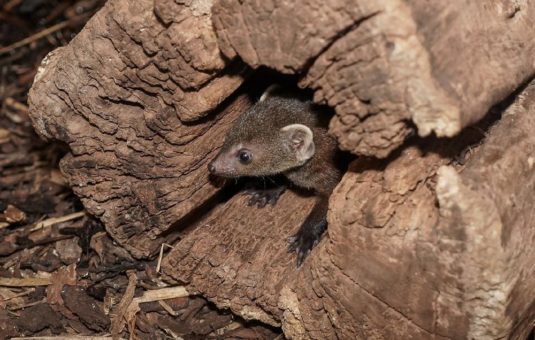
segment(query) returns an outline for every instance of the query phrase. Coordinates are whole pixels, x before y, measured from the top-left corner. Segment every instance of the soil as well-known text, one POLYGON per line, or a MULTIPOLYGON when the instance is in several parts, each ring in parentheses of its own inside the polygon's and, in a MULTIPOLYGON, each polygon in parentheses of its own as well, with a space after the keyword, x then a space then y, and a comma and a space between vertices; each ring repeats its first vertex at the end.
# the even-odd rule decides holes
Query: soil
POLYGON ((0 284, 0 339, 22 336, 54 336, 66 338, 70 336, 114 336, 120 338, 159 339, 177 338, 190 339, 267 339, 282 338, 280 330, 246 322, 226 311, 219 310, 202 298, 169 285, 158 272, 160 256, 154 256, 145 260, 136 260, 109 237, 101 223, 86 213, 82 204, 72 192, 59 168, 59 162, 67 150, 63 144, 42 141, 34 132, 28 113, 27 94, 42 59, 55 48, 67 44, 103 4, 102 0, 59 1, 39 0, 11 0, 0 2, 0 284), (134 301, 151 295, 156 296, 138 304, 138 310, 131 313, 134 301))

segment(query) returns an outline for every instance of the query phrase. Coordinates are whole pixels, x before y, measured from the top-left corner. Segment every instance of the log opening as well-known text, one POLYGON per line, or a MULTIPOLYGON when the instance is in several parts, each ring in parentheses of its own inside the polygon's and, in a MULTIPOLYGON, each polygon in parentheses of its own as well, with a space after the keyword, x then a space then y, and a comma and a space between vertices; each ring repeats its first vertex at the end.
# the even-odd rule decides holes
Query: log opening
POLYGON ((531 246, 535 239, 533 200, 535 152, 534 91, 533 82, 518 91, 510 107, 485 112, 534 76, 534 6, 519 4, 513 16, 504 1, 491 1, 492 5, 389 0, 380 3, 335 1, 253 2, 232 0, 190 1, 110 0, 69 45, 56 51, 44 63, 30 94, 30 111, 35 128, 44 137, 65 142, 72 151, 62 160, 61 169, 88 211, 103 221, 109 234, 137 258, 152 257, 164 242, 174 242, 174 249, 164 257, 164 274, 246 319, 282 328, 288 338, 519 338, 526 337, 534 323, 535 254, 531 246), (314 101, 330 105, 336 111, 330 127, 342 148, 358 155, 330 199, 328 234, 300 270, 295 269, 284 238, 300 225, 314 204, 311 199, 288 191, 277 205, 260 211, 246 205, 244 196, 224 192, 209 176, 206 163, 215 155, 233 121, 252 104, 249 85, 264 83, 262 66, 290 75, 299 86, 312 90, 314 101), (432 133, 452 138, 428 137, 432 133))

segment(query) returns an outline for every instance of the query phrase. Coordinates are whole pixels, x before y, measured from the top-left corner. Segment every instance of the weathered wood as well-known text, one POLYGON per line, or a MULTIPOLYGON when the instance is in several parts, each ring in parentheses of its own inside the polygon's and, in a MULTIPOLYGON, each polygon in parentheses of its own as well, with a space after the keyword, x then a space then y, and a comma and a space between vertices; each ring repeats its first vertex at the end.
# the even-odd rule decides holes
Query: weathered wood
POLYGON ((533 197, 535 153, 535 84, 527 88, 481 145, 469 150, 466 166, 455 163, 462 150, 483 137, 480 129, 467 129, 454 139, 417 138, 393 152, 413 132, 412 119, 422 137, 432 132, 449 137, 482 117, 489 107, 511 92, 534 71, 534 7, 527 2, 492 1, 488 2, 358 1, 216 1, 192 1, 110 0, 71 44, 55 52, 43 65, 30 94, 31 115, 36 128, 43 137, 64 141, 72 150, 60 164, 71 186, 90 212, 103 220, 110 235, 137 257, 151 256, 161 243, 177 238, 171 226, 188 227, 162 265, 166 274, 245 318, 282 327, 289 338, 354 339, 405 338, 523 338, 535 320, 535 250, 530 246, 535 240, 533 197), (214 155, 232 121, 251 105, 249 97, 236 91, 249 73, 239 57, 254 69, 264 64, 284 73, 298 73, 300 86, 314 88, 316 100, 334 106, 336 113, 330 128, 347 151, 385 158, 355 160, 330 200, 329 231, 301 269, 295 270, 295 256, 286 252, 286 237, 294 233, 312 207, 312 200, 287 191, 277 206, 261 209, 246 206, 244 196, 236 196, 216 206, 206 206, 219 189, 209 177, 206 164, 214 155))
POLYGON ((525 338, 534 324, 535 250, 532 245, 535 238, 533 195, 535 187, 535 116, 535 82, 504 115, 503 119, 491 130, 481 146, 474 146, 466 154, 467 160, 465 167, 453 161, 466 145, 474 145, 482 136, 482 129, 470 129, 450 142, 427 140, 420 145, 413 145, 383 161, 362 159, 355 161, 331 198, 328 233, 301 269, 295 270, 284 251, 284 240, 302 217, 301 203, 291 194, 285 194, 277 207, 262 211, 244 207, 244 199, 238 198, 227 203, 197 225, 195 231, 177 245, 166 259, 165 271, 176 279, 187 283, 222 307, 227 307, 242 316, 281 326, 289 338, 356 339, 442 339, 525 338))
POLYGON ((229 308, 247 319, 258 320, 274 326, 280 326, 280 316, 281 310, 278 304, 280 290, 289 278, 297 278, 295 254, 288 253, 287 238, 295 233, 312 208, 315 200, 311 197, 301 197, 291 192, 283 195, 275 207, 269 205, 262 209, 247 206, 248 197, 244 195, 237 195, 228 202, 219 206, 195 225, 195 229, 184 238, 166 258, 163 263, 164 272, 182 282, 188 283, 192 289, 200 291, 220 307, 229 308))
POLYGON ((500 0, 471 2, 459 1, 358 1, 340 0, 332 1, 302 0, 251 1, 223 0, 214 4, 214 21, 222 50, 230 58, 238 56, 253 67, 265 65, 281 72, 301 75, 301 86, 315 89, 315 101, 328 103, 338 113, 332 121, 330 130, 337 138, 342 148, 357 154, 385 157, 414 132, 411 122, 415 123, 419 136, 426 136, 433 132, 439 136, 454 136, 462 128, 482 118, 490 106, 505 97, 535 72, 532 57, 535 51, 535 7, 531 1, 517 2, 500 0))
POLYGON ((159 4, 160 12, 175 13, 174 17, 158 19, 154 14, 153 1, 122 1, 112 0, 104 7, 69 45, 53 52, 43 64, 30 94, 31 115, 37 131, 46 138, 61 140, 69 145, 72 153, 63 159, 61 167, 74 190, 89 211, 102 219, 111 235, 136 256, 149 256, 164 240, 159 235, 208 199, 218 190, 209 180, 205 167, 214 151, 222 142, 226 130, 234 118, 250 105, 247 97, 233 97, 208 116, 209 112, 229 97, 243 81, 236 66, 227 63, 220 54, 210 20, 210 10, 197 1, 185 6, 170 2, 159 4))

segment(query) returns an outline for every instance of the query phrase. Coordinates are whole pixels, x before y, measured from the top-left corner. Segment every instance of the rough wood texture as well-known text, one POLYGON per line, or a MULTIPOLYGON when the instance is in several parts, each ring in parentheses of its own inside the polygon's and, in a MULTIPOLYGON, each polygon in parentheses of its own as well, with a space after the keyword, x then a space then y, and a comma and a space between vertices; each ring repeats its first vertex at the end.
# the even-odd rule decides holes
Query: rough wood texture
POLYGON ((524 338, 534 325, 535 269, 535 228, 531 222, 535 216, 532 199, 535 188, 535 137, 532 132, 535 127, 535 84, 523 92, 520 99, 491 130, 483 144, 468 152, 469 159, 464 167, 451 161, 465 146, 475 143, 482 133, 480 129, 470 129, 450 142, 426 140, 421 146, 413 145, 384 161, 356 160, 331 198, 328 234, 300 270, 294 270, 284 250, 286 238, 305 216, 300 202, 290 193, 285 195, 277 207, 262 211, 246 207, 242 197, 231 200, 197 225, 195 231, 177 245, 167 258, 164 267, 168 274, 206 295, 219 306, 227 307, 242 316, 281 326, 289 338, 340 339, 449 339, 524 338))
POLYGON ((31 115, 37 131, 46 138, 57 139, 68 144, 72 152, 62 162, 61 167, 74 190, 91 213, 100 217, 113 237, 138 257, 150 255, 164 240, 159 235, 213 195, 217 189, 208 179, 205 163, 214 155, 213 151, 220 145, 232 120, 250 104, 246 97, 232 97, 208 117, 206 115, 226 99, 243 81, 235 66, 227 64, 220 54, 210 20, 209 3, 202 2, 180 5, 170 1, 159 4, 159 10, 173 16, 156 18, 152 0, 120 1, 112 0, 104 7, 69 45, 53 52, 43 64, 30 94, 31 115))
POLYGON ((72 151, 62 162, 62 170, 89 211, 103 220, 110 235, 139 258, 151 255, 162 242, 176 239, 172 226, 189 227, 164 262, 165 273, 243 317, 282 327, 288 337, 325 339, 436 338, 523 338, 535 321, 535 249, 535 229, 530 222, 535 216, 533 205, 535 150, 535 89, 530 86, 491 132, 483 145, 471 151, 465 167, 454 163, 459 152, 482 136, 480 130, 468 129, 452 140, 418 139, 393 152, 413 131, 411 119, 423 137, 433 131, 446 137, 458 133, 460 128, 481 118, 490 107, 533 73, 535 5, 520 1, 461 2, 385 1, 218 1, 211 10, 211 1, 111 0, 72 43, 48 57, 30 94, 31 117, 41 136, 66 142, 72 151), (248 73, 238 57, 254 68, 264 64, 285 73, 299 73, 301 85, 315 89, 315 98, 337 109, 330 128, 346 150, 386 158, 381 160, 362 158, 354 162, 330 200, 329 232, 300 270, 295 269, 295 258, 286 252, 286 238, 300 226, 313 202, 288 191, 277 206, 259 210, 245 206, 245 199, 240 195, 209 209, 218 188, 210 181, 206 167, 233 119, 251 105, 248 97, 235 92, 248 73))
POLYGON ((347 0, 325 1, 308 0, 290 1, 283 0, 257 1, 222 0, 213 5, 214 22, 223 52, 230 58, 239 57, 253 67, 265 65, 285 73, 301 75, 301 85, 315 90, 315 101, 328 103, 337 113, 331 124, 331 131, 337 138, 343 148, 357 154, 385 157, 402 143, 413 131, 410 121, 414 122, 421 137, 434 132, 439 136, 454 136, 463 127, 482 118, 490 106, 506 96, 535 72, 535 64, 531 61, 535 50, 535 7, 532 1, 514 1, 502 0, 465 2, 460 0, 452 1, 351 1, 347 0))
POLYGON ((193 290, 198 290, 221 307, 229 308, 248 319, 258 320, 276 326, 280 326, 278 299, 280 290, 289 278, 296 278, 298 273, 295 269, 296 262, 295 255, 288 253, 287 238, 295 233, 310 211, 314 203, 314 199, 310 197, 301 197, 291 192, 284 194, 275 207, 269 205, 262 209, 247 206, 248 196, 236 195, 228 202, 218 207, 195 225, 195 229, 186 238, 176 245, 174 250, 166 257, 163 267, 166 273, 181 281, 188 283, 193 290))

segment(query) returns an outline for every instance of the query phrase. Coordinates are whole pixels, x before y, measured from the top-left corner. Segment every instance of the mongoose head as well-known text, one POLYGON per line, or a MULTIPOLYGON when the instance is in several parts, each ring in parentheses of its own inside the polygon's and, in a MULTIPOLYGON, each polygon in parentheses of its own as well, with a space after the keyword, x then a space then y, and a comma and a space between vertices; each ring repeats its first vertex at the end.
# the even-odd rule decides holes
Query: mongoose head
POLYGON ((224 177, 261 176, 266 176, 279 174, 283 172, 303 165, 309 159, 314 155, 314 147, 312 131, 307 126, 300 124, 290 124, 272 133, 270 137, 263 134, 257 138, 245 139, 235 139, 233 134, 229 135, 223 147, 217 156, 209 165, 209 171, 213 174, 224 177))
POLYGON ((304 165, 315 153, 314 137, 311 128, 304 124, 296 123, 287 117, 292 117, 292 112, 297 109, 296 104, 276 97, 263 98, 249 110, 239 117, 227 134, 224 144, 219 153, 209 165, 209 171, 213 174, 224 177, 261 176, 277 175, 294 168, 304 165))

